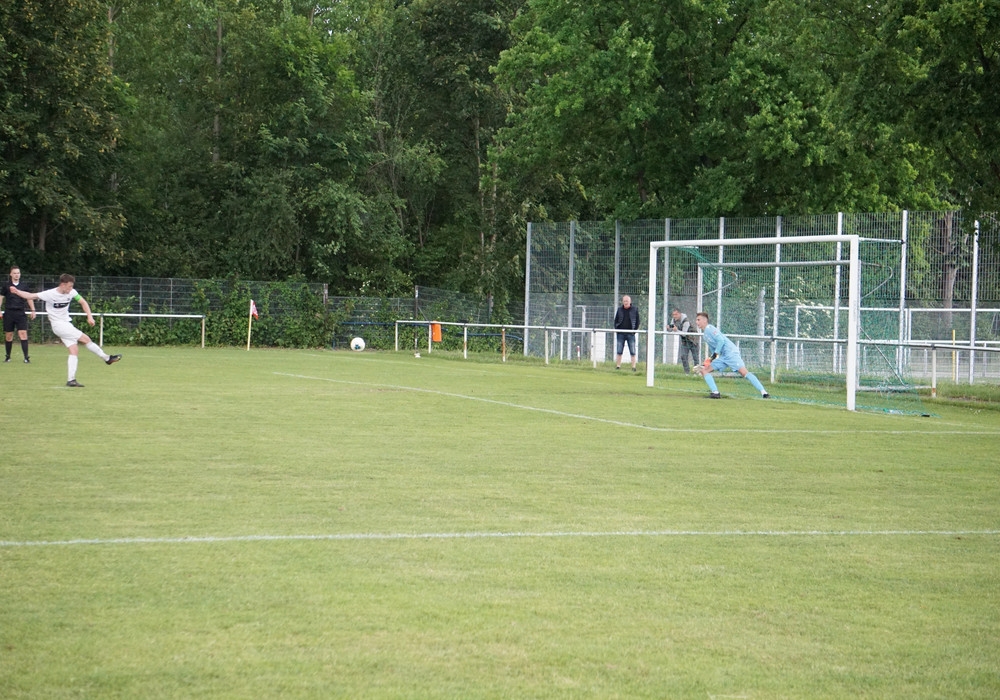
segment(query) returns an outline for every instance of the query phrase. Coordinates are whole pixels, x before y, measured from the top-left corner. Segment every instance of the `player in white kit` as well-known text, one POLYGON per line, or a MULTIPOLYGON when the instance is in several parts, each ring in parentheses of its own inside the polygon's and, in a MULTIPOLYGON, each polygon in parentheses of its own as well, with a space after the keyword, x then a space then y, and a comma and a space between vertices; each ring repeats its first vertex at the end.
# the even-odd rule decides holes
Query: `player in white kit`
POLYGON ((73 326, 69 314, 69 307, 72 301, 77 301, 86 314, 88 325, 95 325, 90 306, 82 296, 74 290, 75 278, 69 274, 62 274, 58 286, 39 293, 30 293, 15 289, 11 290, 26 300, 41 300, 46 302, 46 309, 52 330, 69 350, 67 387, 83 387, 76 380, 76 373, 78 362, 78 344, 83 343, 86 348, 103 359, 108 366, 121 360, 122 354, 108 355, 85 333, 73 326))

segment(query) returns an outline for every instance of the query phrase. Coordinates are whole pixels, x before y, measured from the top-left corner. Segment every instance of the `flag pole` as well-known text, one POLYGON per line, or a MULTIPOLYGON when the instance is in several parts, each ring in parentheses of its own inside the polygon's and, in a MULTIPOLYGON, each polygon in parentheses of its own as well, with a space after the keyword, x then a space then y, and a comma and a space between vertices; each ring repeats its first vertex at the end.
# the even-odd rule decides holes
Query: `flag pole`
POLYGON ((251 342, 252 323, 255 309, 255 305, 252 298, 250 302, 250 307, 248 315, 248 324, 247 347, 247 351, 249 351, 251 342))

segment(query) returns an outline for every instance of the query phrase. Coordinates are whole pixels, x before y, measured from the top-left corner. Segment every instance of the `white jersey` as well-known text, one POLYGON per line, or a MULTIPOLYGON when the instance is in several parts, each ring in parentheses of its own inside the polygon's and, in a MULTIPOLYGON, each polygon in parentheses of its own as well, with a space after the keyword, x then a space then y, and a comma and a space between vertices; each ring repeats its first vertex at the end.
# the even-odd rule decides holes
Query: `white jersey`
POLYGON ((76 290, 66 293, 59 292, 57 287, 38 293, 38 298, 46 302, 46 310, 50 319, 70 323, 69 308, 72 300, 82 301, 82 297, 76 290))

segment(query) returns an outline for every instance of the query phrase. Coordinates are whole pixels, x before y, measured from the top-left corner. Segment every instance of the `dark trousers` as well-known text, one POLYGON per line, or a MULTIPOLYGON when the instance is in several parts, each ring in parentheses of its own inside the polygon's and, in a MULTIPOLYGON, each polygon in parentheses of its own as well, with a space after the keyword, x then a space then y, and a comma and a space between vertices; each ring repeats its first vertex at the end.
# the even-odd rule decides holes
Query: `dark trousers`
POLYGON ((682 337, 680 341, 679 352, 679 357, 680 361, 683 366, 685 373, 689 373, 692 365, 697 363, 697 351, 694 343, 682 337), (690 354, 690 364, 688 357, 690 354))

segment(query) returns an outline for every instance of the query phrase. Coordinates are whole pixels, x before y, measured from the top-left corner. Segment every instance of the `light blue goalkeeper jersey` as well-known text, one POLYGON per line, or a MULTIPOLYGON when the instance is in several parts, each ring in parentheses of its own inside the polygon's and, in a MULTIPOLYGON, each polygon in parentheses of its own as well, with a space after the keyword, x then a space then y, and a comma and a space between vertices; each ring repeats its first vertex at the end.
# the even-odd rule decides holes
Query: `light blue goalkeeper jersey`
POLYGON ((717 354, 718 358, 711 363, 714 370, 722 370, 728 368, 738 372, 744 364, 738 347, 717 328, 712 325, 707 325, 703 332, 703 337, 708 346, 711 353, 717 354))
POLYGON ((716 354, 721 357, 738 353, 737 349, 734 343, 725 336, 718 328, 710 324, 705 327, 703 333, 703 337, 711 353, 716 354))

